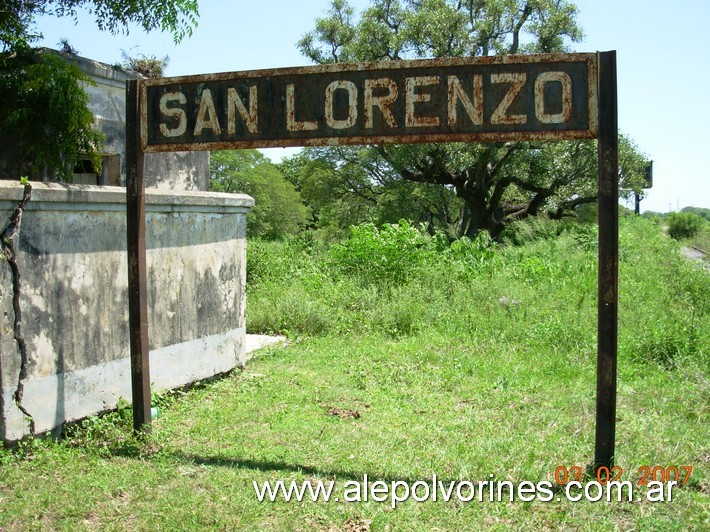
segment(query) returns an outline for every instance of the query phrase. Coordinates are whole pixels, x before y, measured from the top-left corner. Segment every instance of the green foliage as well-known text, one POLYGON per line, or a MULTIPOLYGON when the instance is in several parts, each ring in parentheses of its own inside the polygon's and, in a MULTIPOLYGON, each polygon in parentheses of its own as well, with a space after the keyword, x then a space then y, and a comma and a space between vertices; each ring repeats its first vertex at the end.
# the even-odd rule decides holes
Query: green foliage
POLYGON ((342 236, 348 227, 368 222, 378 226, 387 223, 395 223, 404 218, 414 224, 425 224, 430 234, 440 231, 450 235, 456 235, 456 224, 461 207, 461 201, 450 188, 403 180, 391 164, 370 147, 342 147, 306 148, 297 155, 282 162, 279 166, 287 179, 296 186, 307 206, 312 210, 315 227, 330 235, 342 236))
POLYGON ((501 235, 501 241, 518 246, 533 242, 537 240, 555 238, 561 234, 564 226, 558 221, 540 217, 530 220, 521 220, 513 222, 505 229, 501 235))
POLYGON ((308 221, 309 211, 302 201, 300 195, 293 185, 285 180, 278 168, 257 150, 235 150, 212 153, 210 165, 210 190, 220 192, 248 194, 255 199, 255 206, 247 217, 247 230, 249 236, 259 236, 271 239, 276 239, 295 234, 308 221))
POLYGON ((297 155, 282 162, 279 167, 288 181, 293 184, 300 193, 305 203, 311 210, 316 227, 337 232, 350 226, 369 221, 373 219, 378 184, 370 182, 364 169, 365 161, 361 155, 364 148, 345 148, 342 152, 338 149, 322 148, 307 148, 297 155))
POLYGON ((82 8, 95 17, 95 23, 100 30, 115 34, 121 32, 128 33, 130 26, 135 25, 140 26, 144 31, 149 32, 157 29, 166 32, 172 33, 175 44, 179 43, 183 38, 191 36, 199 15, 198 0, 46 0, 40 3, 34 2, 24 2, 30 5, 33 13, 42 11, 60 17, 69 17, 77 20, 77 9, 82 8))
POLYGON ((246 367, 227 377, 186 391, 155 420, 151 437, 134 438, 125 411, 92 420, 59 443, 35 438, 14 452, 0 448, 0 529, 131 529, 138 523, 145 529, 280 529, 467 530, 473 523, 524 530, 577 528, 591 522, 589 529, 706 530, 709 464, 702 456, 710 437, 707 415, 710 277, 681 256, 678 243, 663 235, 658 225, 639 216, 620 220, 620 275, 617 440, 615 459, 641 499, 646 492, 637 485, 641 465, 693 465, 687 486, 674 486, 672 504, 565 502, 462 504, 456 501, 406 502, 392 512, 389 501, 346 504, 315 502, 264 504, 256 499, 251 482, 336 481, 334 494, 341 494, 346 481, 418 481, 430 479, 488 479, 492 473, 513 483, 551 481, 559 464, 585 466, 593 460, 596 362, 597 250, 580 244, 580 236, 593 237, 593 225, 570 225, 557 237, 540 237, 516 247, 481 241, 432 238, 426 266, 401 283, 363 281, 333 265, 331 246, 303 235, 284 241, 249 240, 248 329, 259 333, 266 324, 298 340, 256 352, 246 367))
POLYGON ((676 368, 678 364, 708 366, 710 359, 708 332, 710 328, 710 284, 708 275, 680 253, 676 242, 662 236, 660 228, 650 220, 639 217, 622 219, 620 226, 620 332, 620 353, 628 353, 632 359, 646 363, 658 364, 666 368, 676 368))
MULTIPOLYGON (((710 224, 706 223, 696 235, 685 242, 689 245, 700 249, 706 251, 710 250, 710 224)), ((705 256, 705 261, 710 263, 710 257, 705 256)))
POLYGON ((454 275, 464 279, 470 276, 479 274, 493 264, 496 257, 496 246, 486 231, 472 239, 464 236, 445 244, 442 238, 437 239, 438 262, 454 275))
POLYGON ((699 215, 688 212, 679 212, 675 213, 671 213, 668 217, 668 232, 670 236, 676 240, 679 240, 694 237, 701 229, 705 222, 699 215))
POLYGON ((695 214, 701 217, 705 220, 710 222, 710 209, 706 208, 703 208, 688 206, 681 209, 681 212, 690 213, 695 214))
POLYGON ((643 187, 645 183, 645 169, 648 164, 648 156, 642 152, 634 141, 629 137, 620 133, 619 138, 619 151, 620 197, 627 199, 632 198, 634 193, 638 193, 643 200, 644 194, 643 187))
POLYGON ((351 237, 341 244, 334 245, 332 255, 335 265, 347 275, 355 275, 367 282, 381 283, 386 282, 401 283, 415 275, 418 269, 422 267, 430 253, 428 247, 429 239, 404 219, 397 224, 384 224, 379 228, 370 223, 351 227, 351 237))
POLYGON ((101 135, 92 130, 93 118, 86 106, 87 100, 81 85, 91 82, 77 68, 50 54, 41 54, 31 49, 31 44, 41 36, 34 30, 35 16, 46 14, 77 19, 77 10, 81 8, 94 16, 97 26, 114 34, 120 31, 128 32, 130 26, 139 24, 146 32, 156 29, 171 32, 176 43, 190 35, 197 22, 198 11, 197 0, 7 0, 0 6, 0 94, 4 96, 0 116, 0 159, 14 161, 7 168, 1 168, 4 178, 15 178, 24 173, 32 174, 33 179, 55 173, 61 178, 68 179, 78 159, 90 158, 96 167, 100 160, 101 135))
POLYGON ((523 0, 487 0, 480 2, 458 2, 451 0, 372 0, 359 18, 346 0, 332 0, 330 9, 323 18, 317 19, 314 29, 303 37, 298 45, 303 54, 318 63, 369 60, 486 55, 512 53, 557 52, 565 50, 565 40, 577 41, 581 39, 582 33, 575 20, 577 9, 571 2, 546 0, 532 4, 523 0), (523 42, 520 37, 524 31, 529 37, 523 42))
MULTIPOLYGON (((368 223, 353 228, 349 238, 338 244, 328 245, 302 237, 281 243, 251 240, 248 255, 248 325, 251 332, 285 333, 293 337, 376 333, 398 338, 435 330, 445 335, 485 338, 497 346, 519 341, 549 353, 571 352, 594 356, 596 339, 597 233, 596 225, 536 220, 514 224, 516 246, 498 246, 485 233, 475 239, 461 238, 450 242, 442 236, 431 238, 406 222, 378 227, 368 223)), ((672 369, 708 363, 710 283, 705 273, 682 257, 673 241, 663 236, 659 226, 641 217, 631 217, 620 220, 620 360, 672 369)))
POLYGON ((2 149, 5 159, 19 162, 9 168, 5 178, 18 178, 22 173, 40 177, 44 172, 55 173, 61 178, 69 179, 77 160, 90 155, 96 167, 100 164, 99 148, 104 137, 92 129, 94 115, 87 109, 88 97, 79 83, 91 84, 91 80, 77 68, 53 53, 40 53, 25 49, 21 53, 0 55, 0 94, 13 94, 13 99, 6 99, 0 110, 0 137, 7 142, 12 139, 10 152, 2 149))
POLYGON ((39 36, 30 30, 39 6, 35 0, 4 0, 0 9, 0 52, 20 50, 29 46, 29 42, 34 40, 39 36))
MULTIPOLYGON (((427 223, 431 231, 442 230, 452 235, 472 237, 484 230, 496 239, 508 223, 527 217, 544 214, 557 218, 570 214, 579 206, 597 201, 597 153, 595 142, 573 141, 542 143, 464 143, 437 145, 377 146, 359 154, 367 163, 362 165, 357 181, 361 186, 352 188, 370 209, 370 221, 376 224, 394 221, 376 217, 379 212, 396 212, 403 205, 401 192, 421 194, 423 201, 404 215, 410 221, 427 223), (395 204, 395 209, 381 209, 386 197, 395 204), (413 187, 396 186, 404 181, 417 184, 413 187), (451 201, 455 193, 459 201, 451 201)), ((346 0, 334 0, 325 17, 316 20, 314 29, 299 41, 300 52, 316 63, 464 56, 485 56, 518 53, 567 52, 567 42, 580 40, 582 33, 576 21, 577 8, 569 1, 485 0, 481 1, 425 0, 374 0, 358 16, 346 0)), ((619 159, 622 196, 641 189, 646 158, 632 141, 621 134, 619 159)), ((329 165, 339 170, 352 164, 353 157, 333 148, 333 153, 342 155, 329 165)))
POLYGON ((328 13, 328 18, 317 19, 315 33, 320 38, 326 39, 333 44, 329 56, 316 45, 316 37, 312 34, 308 34, 301 39, 299 46, 303 51, 308 51, 316 62, 321 63, 342 62, 350 59, 347 55, 343 55, 338 52, 349 44, 355 36, 355 30, 353 26, 353 10, 346 0, 332 0, 331 7, 328 13))
POLYGON ((116 410, 99 415, 91 416, 82 420, 76 424, 67 427, 64 433, 64 438, 73 445, 92 448, 100 455, 110 455, 111 449, 134 442, 132 427, 132 407, 125 399, 119 398, 116 410))
POLYGON ((649 326, 642 337, 638 339, 638 343, 630 347, 630 354, 637 361, 656 363, 667 369, 672 369, 680 358, 699 354, 699 345, 700 335, 692 322, 688 323, 684 320, 678 321, 666 319, 649 326))

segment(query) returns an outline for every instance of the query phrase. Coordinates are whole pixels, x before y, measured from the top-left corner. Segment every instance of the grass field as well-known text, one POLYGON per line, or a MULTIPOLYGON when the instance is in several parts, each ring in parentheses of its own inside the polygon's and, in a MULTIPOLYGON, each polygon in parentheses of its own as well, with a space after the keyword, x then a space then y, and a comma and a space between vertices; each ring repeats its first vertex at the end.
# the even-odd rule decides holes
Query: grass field
POLYGON ((591 226, 520 225, 509 234, 511 244, 501 248, 482 241, 448 244, 427 238, 406 225, 387 229, 362 228, 347 242, 329 246, 303 237, 288 243, 250 243, 248 323, 251 332, 288 334, 288 346, 263 349, 245 368, 222 379, 156 399, 161 411, 150 437, 130 437, 130 410, 87 420, 59 442, 33 440, 14 452, 0 450, 0 529, 99 529, 454 530, 467 529, 696 530, 710 527, 710 432, 708 428, 710 319, 710 277, 681 257, 678 247, 649 220, 624 219, 621 226, 617 463, 637 489, 643 466, 693 466, 688 482, 675 490, 672 502, 569 502, 556 490, 550 502, 406 501, 392 508, 391 501, 344 502, 344 489, 351 481, 430 483, 433 475, 444 481, 553 481, 556 468, 586 467, 593 459, 596 349, 596 233, 591 226), (276 481, 334 481, 339 502, 259 502, 252 484, 276 481))

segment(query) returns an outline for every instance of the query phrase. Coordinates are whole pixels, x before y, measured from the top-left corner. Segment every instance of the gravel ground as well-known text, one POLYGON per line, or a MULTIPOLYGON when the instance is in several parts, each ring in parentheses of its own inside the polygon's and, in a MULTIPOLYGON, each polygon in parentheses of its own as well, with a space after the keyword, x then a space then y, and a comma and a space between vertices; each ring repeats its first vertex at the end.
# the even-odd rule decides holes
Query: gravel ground
POLYGON ((700 262, 705 270, 710 271, 710 262, 708 262, 706 253, 696 248, 687 247, 683 247, 682 250, 683 254, 690 260, 694 260, 700 262))

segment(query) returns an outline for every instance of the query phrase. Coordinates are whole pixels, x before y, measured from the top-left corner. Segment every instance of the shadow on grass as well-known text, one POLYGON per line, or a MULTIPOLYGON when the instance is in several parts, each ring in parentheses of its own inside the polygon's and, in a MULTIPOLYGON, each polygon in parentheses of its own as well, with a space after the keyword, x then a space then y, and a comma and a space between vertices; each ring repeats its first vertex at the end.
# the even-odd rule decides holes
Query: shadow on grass
MULTIPOLYGON (((432 479, 411 478, 399 475, 395 476, 388 474, 382 475, 377 472, 361 472, 338 469, 321 468, 307 465, 265 460, 256 460, 248 458, 231 458, 215 456, 205 456, 187 453, 173 452, 165 452, 147 453, 144 446, 128 444, 111 449, 111 455, 118 457, 144 459, 151 456, 166 458, 179 464, 259 471, 265 472, 278 471, 286 474, 295 473, 323 478, 342 479, 362 481, 365 475, 374 482, 379 480, 388 482, 401 481, 411 484, 421 481, 430 483, 432 479)), ((445 479, 438 479, 445 483, 450 481, 445 479)))
POLYGON ((287 473, 298 473, 318 477, 344 479, 362 481, 364 475, 373 480, 382 480, 387 482, 402 481, 412 484, 419 481, 431 482, 431 478, 427 479, 414 479, 401 476, 381 475, 375 472, 360 472, 337 469, 329 469, 306 465, 264 460, 243 459, 203 456, 181 453, 172 453, 168 455, 177 461, 183 461, 189 464, 237 469, 254 470, 265 472, 276 471, 287 473))

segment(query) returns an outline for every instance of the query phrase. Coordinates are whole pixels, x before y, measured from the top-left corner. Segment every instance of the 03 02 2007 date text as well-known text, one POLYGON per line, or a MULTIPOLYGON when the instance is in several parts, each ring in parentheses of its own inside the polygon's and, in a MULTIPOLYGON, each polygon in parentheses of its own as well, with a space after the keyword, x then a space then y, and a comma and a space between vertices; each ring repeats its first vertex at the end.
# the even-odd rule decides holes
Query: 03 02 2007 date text
MULTIPOLYGON (((617 465, 610 468, 605 466, 598 468, 595 475, 589 476, 583 467, 579 466, 559 466, 555 469, 554 476, 554 481, 560 485, 565 485, 571 481, 583 482, 585 478, 591 480, 595 480, 602 484, 618 481, 624 473, 624 469, 617 465)), ((647 486, 651 481, 662 482, 664 483, 673 481, 681 485, 685 485, 688 481, 692 473, 693 466, 669 466, 665 467, 660 465, 648 466, 643 465, 638 468, 639 479, 637 483, 642 486, 647 486)))

